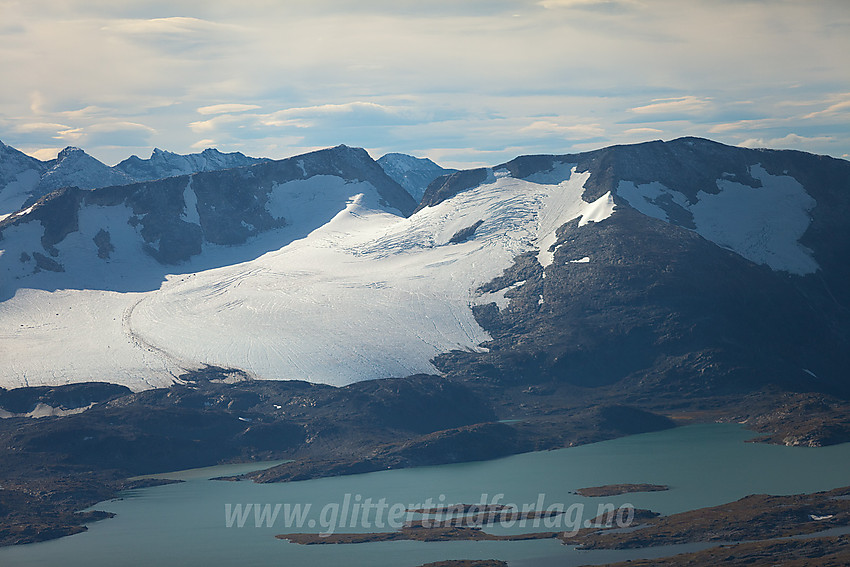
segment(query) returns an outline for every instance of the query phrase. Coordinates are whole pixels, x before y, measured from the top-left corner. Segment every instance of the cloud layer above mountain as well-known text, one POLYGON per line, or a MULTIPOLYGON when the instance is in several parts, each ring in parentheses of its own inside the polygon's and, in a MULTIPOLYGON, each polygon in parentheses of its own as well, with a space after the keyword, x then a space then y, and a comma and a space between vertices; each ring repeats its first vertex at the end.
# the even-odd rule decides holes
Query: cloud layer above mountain
POLYGON ((466 2, 393 0, 246 0, 236 3, 223 0, 127 2, 67 0, 44 9, 43 3, 0 0, 0 140, 45 159, 66 145, 78 145, 110 164, 132 153, 148 154, 154 145, 182 153, 209 147, 275 158, 341 143, 365 147, 376 156, 389 150, 428 156, 446 166, 490 164, 524 153, 579 151, 609 144, 696 135, 747 146, 789 147, 847 158, 850 151, 850 6, 843 0, 735 0, 477 0, 466 2))

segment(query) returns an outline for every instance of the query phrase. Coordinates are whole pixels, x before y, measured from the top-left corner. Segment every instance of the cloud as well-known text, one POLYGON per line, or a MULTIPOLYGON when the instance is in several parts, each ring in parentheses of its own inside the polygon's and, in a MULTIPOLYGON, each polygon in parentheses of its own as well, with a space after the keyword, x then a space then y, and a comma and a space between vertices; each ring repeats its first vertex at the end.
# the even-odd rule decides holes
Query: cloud
POLYGON ((647 127, 642 127, 638 128, 631 128, 624 131, 623 133, 628 135, 632 135, 653 134, 663 133, 663 130, 647 127))
POLYGON ((88 105, 88 106, 74 110, 68 110, 60 112, 59 114, 67 119, 74 120, 88 119, 100 116, 100 117, 107 116, 112 113, 114 109, 105 108, 94 105, 88 105))
MULTIPOLYGON (((147 51, 155 51, 164 55, 173 63, 206 56, 222 57, 240 41, 242 29, 240 26, 193 17, 180 16, 173 17, 142 19, 119 19, 107 21, 98 31, 116 44, 121 43, 132 45, 147 51)), ((198 61, 202 66, 204 61, 198 61)))
POLYGON ((22 25, 18 24, 0 24, 0 35, 18 35, 22 34, 26 32, 26 28, 22 25))
POLYGON ((24 123, 16 125, 11 129, 16 133, 26 134, 33 133, 55 133, 64 130, 68 130, 71 126, 57 123, 52 123, 36 122, 34 123, 24 123))
POLYGON ((387 115, 395 115, 399 114, 399 109, 371 102, 354 101, 341 104, 327 104, 305 107, 300 107, 285 109, 277 112, 270 116, 282 118, 297 118, 347 114, 362 113, 369 113, 387 115))
POLYGON ((711 99, 689 95, 684 97, 652 99, 650 104, 632 108, 629 110, 635 114, 646 115, 677 114, 691 114, 703 112, 711 107, 711 99))
POLYGON ((810 119, 825 116, 833 116, 840 113, 850 111, 850 100, 845 100, 831 105, 825 109, 807 114, 803 116, 803 119, 810 119))
POLYGON ((228 114, 221 114, 219 115, 207 120, 190 122, 189 127, 196 133, 214 132, 229 124, 239 123, 242 124, 251 119, 250 117, 239 116, 228 114))
POLYGON ((717 124, 710 127, 708 132, 713 133, 723 133, 741 130, 750 130, 767 128, 775 126, 779 123, 786 121, 781 119, 746 119, 733 122, 717 124))
POLYGON ((35 115, 40 115, 44 113, 45 103, 45 97, 40 91, 36 90, 30 93, 30 111, 35 115))
POLYGON ((126 34, 151 35, 193 35, 213 31, 220 31, 227 28, 222 24, 192 17, 169 17, 165 18, 141 19, 133 19, 117 20, 104 26, 102 30, 126 34))
POLYGON ((197 109, 197 112, 203 115, 219 114, 244 112, 261 108, 259 105, 249 104, 227 103, 229 104, 219 104, 201 107, 197 109))
POLYGON ((108 146, 113 148, 132 147, 137 147, 146 145, 152 135, 156 133, 155 129, 140 123, 113 120, 91 124, 86 126, 66 129, 58 131, 52 138, 66 142, 89 147, 108 146))
POLYGON ((816 144, 835 141, 833 137, 829 136, 803 137, 794 133, 791 133, 783 137, 765 140, 760 138, 750 138, 737 145, 750 148, 777 148, 782 149, 786 148, 795 149, 799 149, 809 147, 814 144, 816 144))
POLYGON ((585 124, 563 125, 555 122, 544 120, 538 120, 527 126, 520 129, 520 132, 527 135, 542 136, 558 136, 568 139, 580 140, 584 139, 597 138, 604 135, 605 131, 600 124, 585 124))
POLYGON ((850 99, 850 59, 835 54, 850 52, 850 13, 838 2, 775 1, 766 14, 766 3, 725 1, 721 10, 708 0, 684 3, 671 0, 472 0, 468 2, 400 0, 292 0, 288 2, 207 0, 127 2, 64 0, 45 10, 39 2, 1 2, 4 22, 22 22, 23 32, 0 37, 0 76, 15 78, 0 84, 0 140, 28 147, 59 145, 55 137, 81 146, 104 161, 123 160, 128 143, 149 144, 186 154, 200 139, 249 154, 285 157, 289 151, 341 143, 428 155, 432 148, 451 164, 511 159, 511 153, 568 153, 577 149, 658 137, 711 136, 728 143, 781 140, 793 131, 811 148, 837 156, 850 152, 846 102, 850 99), (100 131, 105 122, 145 125, 100 131))
POLYGON ((191 147, 194 149, 204 149, 212 147, 216 144, 216 140, 212 139, 202 139, 192 144, 191 147))
POLYGON ((58 131, 55 136, 51 137, 55 140, 62 140, 68 143, 76 143, 84 139, 85 134, 85 130, 82 128, 69 128, 64 130, 58 131))
POLYGON ((61 147, 21 147, 19 151, 43 161, 47 161, 56 158, 58 154, 63 148, 61 147))
POLYGON ((395 106, 363 101, 353 101, 348 103, 336 104, 326 104, 311 106, 290 108, 259 116, 257 122, 263 126, 270 127, 316 128, 321 126, 346 127, 362 127, 369 125, 375 128, 388 125, 415 122, 415 112, 406 107, 395 106))
POLYGON ((604 12, 620 12, 632 10, 641 6, 638 2, 631 0, 543 0, 537 3, 547 9, 560 9, 564 8, 571 9, 590 10, 604 12))

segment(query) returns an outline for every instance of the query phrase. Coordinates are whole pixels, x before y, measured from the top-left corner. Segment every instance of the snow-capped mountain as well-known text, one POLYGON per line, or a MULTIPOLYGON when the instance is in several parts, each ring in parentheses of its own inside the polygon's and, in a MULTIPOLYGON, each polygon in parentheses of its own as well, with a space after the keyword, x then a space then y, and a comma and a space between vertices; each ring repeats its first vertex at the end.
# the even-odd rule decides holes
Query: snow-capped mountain
POLYGON ((214 171, 252 165, 268 160, 248 157, 238 152, 222 153, 214 149, 206 149, 202 153, 182 155, 155 149, 150 159, 145 160, 132 156, 113 167, 109 167, 79 148, 67 147, 60 152, 56 159, 42 162, 0 142, 0 219, 28 207, 41 197, 55 190, 65 187, 89 189, 128 184, 205 171, 214 171))
MULTIPOLYGON (((422 201, 423 211, 506 178, 538 183, 560 180, 562 188, 583 175, 583 203, 613 202, 613 213, 601 223, 568 222, 517 258, 506 272, 480 289, 494 299, 492 304, 475 307, 476 320, 493 336, 486 352, 441 354, 435 364, 446 373, 473 376, 487 375, 502 380, 550 380, 588 386, 611 384, 644 395, 711 395, 718 392, 745 391, 767 383, 798 389, 848 393, 846 369, 850 359, 850 286, 850 224, 850 162, 801 152, 742 149, 694 138, 614 147, 576 155, 521 157, 495 168, 461 173, 432 183, 422 201)), ((546 222, 548 208, 542 207, 538 222, 546 222)))
POLYGON ((33 194, 47 168, 46 164, 0 142, 0 220, 12 213, 21 209, 25 203, 33 194))
POLYGON ((136 181, 147 181, 182 175, 208 171, 213 171, 248 166, 270 160, 265 159, 248 157, 239 152, 224 153, 212 148, 207 149, 200 153, 182 155, 155 148, 150 158, 146 160, 134 155, 117 164, 114 168, 124 173, 136 181))
POLYGON ((170 383, 178 372, 207 365, 238 368, 260 379, 296 379, 333 384, 426 372, 506 381, 551 381, 587 387, 616 383, 649 396, 681 389, 708 392, 771 382, 830 391, 847 390, 844 374, 850 350, 849 282, 850 278, 850 162, 797 152, 741 149, 692 137, 560 156, 525 156, 495 167, 456 172, 432 181, 419 205, 362 150, 340 147, 254 166, 89 191, 65 190, 0 223, 1 320, 2 386, 108 380, 139 389, 170 383))
POLYGON ((417 158, 409 155, 398 153, 388 153, 377 160, 386 173, 414 197, 416 201, 420 201, 428 185, 436 178, 455 172, 456 170, 443 168, 427 158, 417 158))
POLYGON ((42 177, 36 190, 41 196, 63 187, 80 186, 85 189, 89 189, 133 183, 135 180, 131 177, 104 164, 81 149, 68 146, 60 152, 56 159, 47 162, 49 168, 42 177))
MULTIPOLYGON (((297 248, 297 243, 321 227, 328 231, 343 218, 375 215, 394 220, 412 212, 416 202, 363 151, 342 146, 289 159, 242 168, 174 177, 151 182, 89 190, 66 188, 0 222, 3 250, 0 260, 0 320, 20 330, 0 343, 4 363, 3 384, 64 383, 90 379, 96 375, 137 388, 170 382, 181 368, 197 366, 189 358, 238 358, 249 371, 266 378, 284 377, 285 364, 309 364, 290 354, 299 344, 327 352, 329 344, 309 335, 310 325, 321 324, 305 309, 302 320, 293 318, 286 296, 307 297, 318 290, 309 288, 309 272, 332 273, 343 267, 325 265, 321 251, 305 258, 302 278, 285 266, 268 268, 257 258, 268 252, 297 248), (198 283, 201 287, 187 292, 210 298, 227 297, 231 291, 221 278, 231 278, 235 289, 251 297, 214 306, 214 302, 184 319, 180 299, 173 306, 180 309, 160 324, 155 320, 164 315, 152 305, 149 318, 146 300, 174 287, 176 295, 163 294, 163 306, 188 291, 183 286, 198 283), (190 351, 171 353, 146 334, 149 323, 177 337, 190 351), (206 345, 207 331, 226 333, 206 345), (46 325, 37 322, 47 311, 55 312, 46 325), (206 323, 196 317, 203 312, 212 319, 206 323)), ((328 329, 329 337, 360 332, 356 325, 346 326, 340 315, 331 312, 326 324, 340 319, 340 330, 328 329)), ((369 309, 368 292, 350 306, 327 304, 327 308, 369 309)), ((322 375, 317 380, 341 379, 336 374, 322 375)), ((344 240, 344 233, 331 234, 331 240, 344 240)), ((367 370, 375 364, 364 358, 367 370)), ((321 359, 321 370, 331 363, 321 359)))

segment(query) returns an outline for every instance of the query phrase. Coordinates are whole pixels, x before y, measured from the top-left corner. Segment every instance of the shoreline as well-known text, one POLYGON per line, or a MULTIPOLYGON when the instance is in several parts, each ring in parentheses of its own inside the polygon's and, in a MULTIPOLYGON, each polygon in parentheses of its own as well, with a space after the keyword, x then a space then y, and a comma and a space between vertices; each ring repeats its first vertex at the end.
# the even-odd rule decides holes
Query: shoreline
POLYGON ((230 480, 250 479, 259 482, 283 482, 414 467, 489 460, 511 455, 570 447, 696 423, 739 423, 754 433, 754 441, 773 444, 821 446, 850 440, 850 427, 843 429, 850 407, 837 399, 813 403, 824 396, 767 390, 735 399, 696 400, 674 410, 659 403, 621 395, 610 402, 611 391, 582 389, 567 385, 533 388, 522 385, 503 387, 483 382, 459 382, 435 375, 382 380, 337 388, 298 382, 249 381, 231 385, 218 383, 209 378, 224 370, 206 369, 179 386, 109 398, 82 413, 61 417, 0 419, 0 443, 14 448, 0 464, 0 503, 11 511, 0 525, 0 546, 40 541, 86 530, 76 511, 87 509, 133 486, 130 478, 163 474, 217 463, 289 461, 272 468, 223 478, 230 480), (398 409, 430 395, 434 413, 409 415, 398 409), (197 421, 199 429, 183 432, 178 424, 197 421), (197 409, 198 399, 216 400, 212 407, 197 409), (145 429, 155 420, 161 437, 153 436, 145 429), (89 439, 94 442, 68 444, 64 439, 89 439), (802 406, 817 408, 816 412, 795 411, 802 406), (114 447, 121 446, 122 459, 116 459, 114 447), (69 463, 57 468, 56 461, 69 463))

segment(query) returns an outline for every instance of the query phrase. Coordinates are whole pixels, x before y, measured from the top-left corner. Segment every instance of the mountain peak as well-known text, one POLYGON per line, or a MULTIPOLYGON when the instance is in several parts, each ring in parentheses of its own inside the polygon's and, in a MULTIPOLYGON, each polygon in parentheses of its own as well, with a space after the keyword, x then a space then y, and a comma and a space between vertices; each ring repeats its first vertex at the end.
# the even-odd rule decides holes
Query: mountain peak
POLYGON ((73 155, 80 156, 89 156, 85 151, 78 147, 72 146, 68 146, 59 152, 57 157, 57 161, 61 161, 73 155))
POLYGON ((437 178, 446 175, 456 172, 456 170, 443 168, 427 158, 418 158, 410 155, 399 153, 389 153, 376 160, 387 174, 404 188, 416 201, 420 202, 429 184, 437 178))

